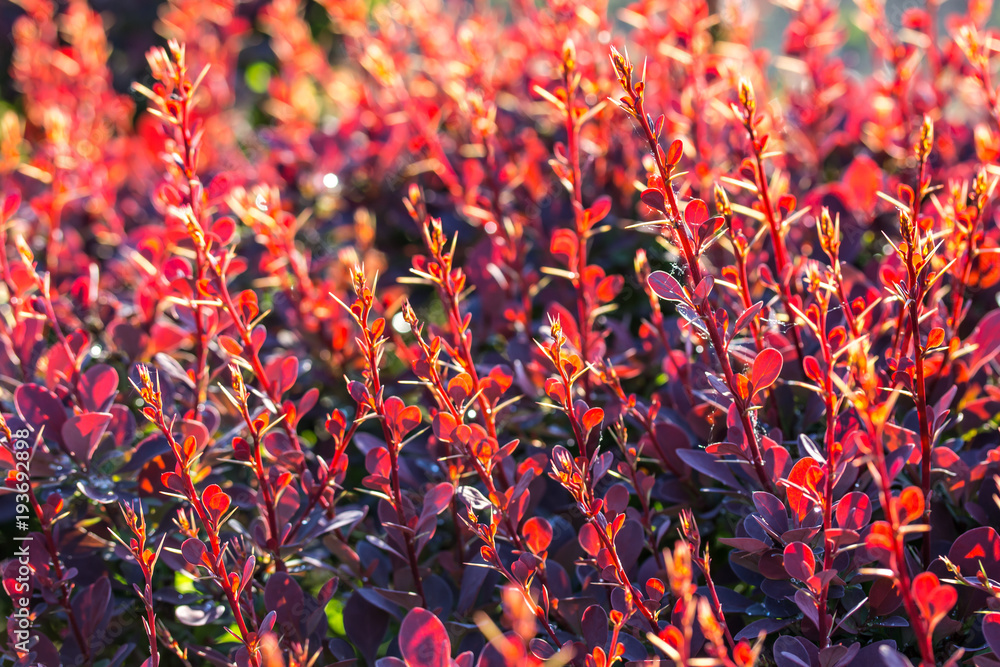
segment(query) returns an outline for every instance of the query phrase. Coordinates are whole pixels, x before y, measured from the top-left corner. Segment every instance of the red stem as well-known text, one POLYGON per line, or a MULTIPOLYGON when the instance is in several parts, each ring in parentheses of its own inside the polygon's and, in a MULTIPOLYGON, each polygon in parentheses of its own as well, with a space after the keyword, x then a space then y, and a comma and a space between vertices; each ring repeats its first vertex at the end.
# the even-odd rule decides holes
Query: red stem
POLYGON ((60 605, 66 613, 71 630, 78 645, 83 654, 86 666, 92 664, 93 660, 91 655, 89 641, 84 637, 74 613, 70 599, 70 584, 64 580, 64 572, 58 557, 58 551, 52 531, 52 525, 46 518, 42 508, 29 484, 29 498, 35 512, 38 517, 57 582, 61 580, 60 589, 60 605))
MULTIPOLYGON (((671 168, 665 163, 663 155, 644 108, 642 95, 636 92, 630 76, 623 83, 626 92, 630 97, 635 110, 634 117, 640 125, 652 153, 662 181, 671 219, 676 221, 675 235, 679 240, 690 281, 694 285, 698 285, 703 278, 699 262, 683 225, 679 206, 670 181, 671 168)), ((738 398, 734 374, 728 356, 728 351, 711 302, 707 299, 696 307, 706 325, 712 345, 723 372, 726 384, 732 393, 751 452, 751 460, 761 487, 773 494, 775 488, 764 466, 755 426, 749 412, 738 398)))
POLYGON ((184 487, 184 494, 194 509, 202 526, 209 536, 212 559, 211 571, 222 588, 240 630, 240 639, 250 653, 250 659, 252 667, 260 667, 259 657, 254 643, 249 640, 250 632, 244 618, 240 601, 231 589, 228 572, 225 565, 220 537, 194 485, 183 449, 177 442, 172 433, 172 429, 166 424, 161 406, 156 404, 154 422, 167 439, 168 443, 178 462, 177 468, 184 487))
MULTIPOLYGON (((566 113, 565 126, 567 134, 567 157, 572 173, 572 194, 575 223, 578 245, 575 262, 573 284, 577 291, 576 300, 581 357, 585 365, 589 364, 590 313, 591 309, 584 279, 587 263, 587 237, 589 230, 584 227, 584 210, 582 192, 582 176, 578 136, 578 126, 573 105, 575 89, 573 82, 573 69, 570 64, 564 68, 564 82, 566 93, 566 113)), ((582 377, 585 398, 589 398, 591 390, 590 374, 588 370, 582 377)))

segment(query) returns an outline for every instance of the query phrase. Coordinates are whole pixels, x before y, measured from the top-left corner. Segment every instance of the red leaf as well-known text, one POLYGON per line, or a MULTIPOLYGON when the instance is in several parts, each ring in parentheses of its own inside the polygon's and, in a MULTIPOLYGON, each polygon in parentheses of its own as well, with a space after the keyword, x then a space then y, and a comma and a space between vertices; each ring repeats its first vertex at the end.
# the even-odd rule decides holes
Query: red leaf
POLYGON ((745 401, 750 398, 750 382, 746 376, 738 373, 739 374, 734 375, 734 389, 739 398, 745 401))
POLYGON ((315 386, 306 392, 299 401, 297 408, 298 420, 299 420, 317 404, 319 397, 319 391, 315 386))
POLYGON ((895 500, 897 515, 901 524, 908 524, 920 518, 923 514, 925 506, 925 499, 920 488, 915 486, 911 486, 903 489, 895 500))
POLYGON ((550 251, 553 256, 562 258, 567 266, 572 266, 575 262, 578 249, 578 237, 574 231, 567 229, 559 229, 553 232, 550 244, 550 251))
POLYGON ((654 294, 659 298, 671 301, 688 301, 679 282, 671 275, 663 271, 655 271, 649 276, 648 283, 654 294))
MULTIPOLYGON (((895 545, 895 538, 893 534, 892 528, 888 522, 884 521, 879 521, 872 524, 870 531, 865 541, 866 548, 870 551, 876 551, 893 552, 895 545)), ((873 554, 873 556, 878 557, 878 553, 873 554)))
POLYGON ((797 516, 800 521, 806 517, 814 502, 806 495, 802 489, 809 489, 811 485, 808 480, 808 471, 814 467, 818 468, 816 461, 810 457, 804 457, 794 465, 788 476, 787 497, 789 507, 797 516))
POLYGON ((238 310, 240 315, 245 323, 249 323, 256 317, 259 312, 258 300, 256 293, 251 290, 245 290, 240 293, 235 301, 235 305, 238 310))
POLYGON ((811 549, 805 544, 801 542, 794 542, 787 545, 784 550, 784 565, 787 572, 794 578, 804 582, 809 580, 814 575, 816 562, 815 557, 811 549))
POLYGON ((846 329, 842 326, 838 326, 833 328, 828 335, 828 341, 832 350, 837 351, 845 344, 847 338, 846 329))
POLYGON ((769 387, 776 381, 780 374, 783 364, 781 353, 772 348, 766 348, 759 353, 755 359, 752 368, 751 378, 752 390, 753 396, 769 387))
POLYGON ((938 577, 930 572, 922 572, 913 578, 912 587, 914 598, 929 626, 929 631, 933 633, 933 629, 948 613, 957 601, 957 591, 952 586, 940 584, 938 577))
POLYGON ((751 320, 759 313, 763 305, 763 302, 758 301, 745 310, 737 319, 734 325, 733 334, 735 336, 743 329, 750 324, 751 320))
POLYGON ((685 223, 692 229, 698 227, 709 218, 707 206, 704 201, 697 199, 693 199, 686 206, 684 212, 685 223))
POLYGON ((822 377, 822 372, 816 357, 809 355, 804 358, 803 363, 805 373, 807 377, 817 383, 821 381, 822 377))
POLYGON ((280 387, 281 393, 285 392, 292 387, 297 379, 299 371, 299 360, 294 356, 288 356, 282 362, 280 368, 280 387))
POLYGON ((679 139, 675 139, 671 144, 667 152, 666 163, 671 166, 675 166, 680 161, 683 151, 683 142, 679 139))
POLYGON ((16 212, 20 205, 21 201, 20 193, 15 191, 7 195, 4 201, 2 209, 2 215, 0 219, 6 220, 16 212))
POLYGON ((654 578, 649 578, 646 583, 645 586, 647 597, 655 602, 659 602, 665 594, 665 585, 660 579, 654 578))
POLYGON ((451 661, 450 653, 451 649, 450 639, 442 622, 431 612, 421 608, 414 608, 407 615, 400 626, 399 641, 400 651, 408 667, 450 667, 451 661))
POLYGON ((602 195, 596 199, 590 208, 586 211, 588 227, 596 224, 603 220, 610 212, 612 203, 610 197, 606 195, 602 195))
POLYGON ((872 515, 872 503, 868 495, 860 492, 852 492, 845 495, 836 506, 836 517, 837 523, 841 528, 858 531, 868 525, 872 515))
POLYGON ((546 519, 539 517, 531 517, 525 523, 522 529, 526 545, 532 553, 539 554, 545 551, 550 544, 553 536, 553 531, 550 524, 546 519))
POLYGON ((602 547, 601 541, 597 531, 591 523, 585 523, 580 529, 578 535, 579 542, 584 551, 591 556, 596 556, 602 547))
POLYGON ((450 483, 443 482, 438 484, 429 491, 424 498, 423 510, 423 514, 429 516, 437 516, 447 507, 451 500, 454 489, 450 483))
POLYGON ((236 225, 234 221, 231 217, 225 216, 218 219, 214 224, 211 229, 212 234, 216 236, 218 241, 221 245, 225 245, 229 244, 235 234, 236 229, 236 225))
POLYGON ((112 419, 112 415, 108 413, 100 413, 92 412, 72 417, 63 425, 61 431, 63 440, 70 451, 80 462, 89 462, 92 456, 112 419))
POLYGON ((89 411, 100 412, 107 411, 111 406, 118 391, 119 375, 114 368, 106 364, 97 364, 88 369, 80 378, 80 388, 83 399, 84 405, 89 411))
POLYGON ((229 354, 233 356, 238 356, 242 354, 243 348, 241 344, 231 337, 226 335, 220 335, 218 339, 220 346, 229 354))
POLYGON ((366 470, 373 475, 378 476, 388 476, 390 467, 389 452, 384 446, 369 450, 366 456, 366 470))
MULTIPOLYGON (((665 121, 665 115, 661 114, 655 122, 654 127, 654 134, 657 138, 661 135, 662 131, 665 121)), ((675 142, 679 142, 679 140, 675 140, 675 142)), ((673 147, 671 144, 671 150, 673 147)), ((669 153, 668 156, 669 159, 669 153)))
POLYGON ((513 381, 513 376, 511 371, 507 366, 501 365, 497 365, 492 368, 487 376, 480 379, 480 388, 488 400, 492 403, 496 403, 500 398, 510 387, 513 381))
POLYGON ((402 400, 397 397, 391 397, 384 402, 385 416, 390 426, 393 430, 397 438, 401 440, 421 422, 421 414, 419 408, 412 406, 406 407, 402 400))
POLYGON ((935 348, 941 346, 944 341, 945 333, 943 329, 939 327, 935 327, 930 332, 927 339, 926 348, 929 349, 935 348))
POLYGON ((581 421, 587 434, 588 434, 595 428, 599 427, 603 421, 604 417, 604 411, 600 408, 591 408, 584 414, 581 421))
POLYGON ((878 200, 877 193, 882 186, 882 171, 871 157, 863 154, 856 157, 844 173, 842 181, 846 187, 846 191, 851 198, 850 203, 854 209, 865 212, 873 210, 878 200))
POLYGON ((449 381, 447 391, 452 400, 459 404, 463 403, 468 397, 474 393, 474 389, 472 379, 470 375, 465 372, 455 376, 449 381))
POLYGON ((266 328, 262 325, 257 325, 251 333, 251 343, 255 351, 259 352, 266 338, 266 328))
POLYGON ((566 397, 565 389, 560 380, 556 378, 548 378, 545 382, 544 388, 547 396, 555 402, 559 404, 563 404, 566 397))
POLYGON ((216 484, 210 484, 204 491, 202 495, 202 500, 206 509, 215 523, 217 524, 228 509, 232 499, 216 484))
POLYGON ((700 303, 706 300, 714 287, 715 281, 713 276, 707 274, 697 286, 691 299, 696 303, 700 303))
POLYGON ((453 433, 457 425, 457 420, 449 413, 445 412, 441 412, 434 416, 433 425, 434 434, 441 440, 448 441, 452 440, 453 433))

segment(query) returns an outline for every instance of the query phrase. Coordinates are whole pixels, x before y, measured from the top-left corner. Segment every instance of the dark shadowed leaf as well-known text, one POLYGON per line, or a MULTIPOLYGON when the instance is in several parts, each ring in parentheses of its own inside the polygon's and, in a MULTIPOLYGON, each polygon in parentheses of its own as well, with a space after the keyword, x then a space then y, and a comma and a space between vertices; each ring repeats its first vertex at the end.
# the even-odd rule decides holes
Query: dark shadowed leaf
POLYGON ((764 618, 752 622, 747 625, 738 633, 734 637, 737 641, 741 639, 755 640, 762 629, 768 634, 776 632, 792 624, 793 619, 778 619, 764 618))
POLYGON ((609 631, 609 619, 607 611, 599 605, 591 605, 585 610, 582 618, 581 633, 589 648, 598 647, 604 648, 608 639, 609 631))
POLYGON ((983 634, 990 648, 997 657, 1000 657, 1000 612, 992 612, 983 616, 983 634))
POLYGON ((752 497, 755 506, 767 525, 771 530, 779 535, 787 531, 789 527, 788 520, 787 511, 783 503, 776 496, 762 491, 754 492, 752 497))
POLYGON ((345 630, 350 640, 369 664, 373 664, 379 648, 388 627, 389 615, 382 609, 372 604, 356 591, 350 597, 344 607, 343 617, 345 630))
POLYGON ((74 598, 72 605, 74 613, 81 623, 83 632, 85 637, 92 637, 98 629, 102 627, 107 620, 105 616, 112 597, 110 580, 106 576, 102 576, 94 583, 79 591, 74 598))
POLYGON ((282 572, 272 574, 265 587, 264 596, 265 607, 269 611, 275 612, 277 624, 285 629, 297 627, 300 621, 304 619, 305 601, 303 592, 298 583, 289 574, 282 572))
POLYGON ((777 667, 813 667, 818 664, 819 651, 816 646, 804 638, 784 635, 777 638, 774 645, 773 653, 777 667))

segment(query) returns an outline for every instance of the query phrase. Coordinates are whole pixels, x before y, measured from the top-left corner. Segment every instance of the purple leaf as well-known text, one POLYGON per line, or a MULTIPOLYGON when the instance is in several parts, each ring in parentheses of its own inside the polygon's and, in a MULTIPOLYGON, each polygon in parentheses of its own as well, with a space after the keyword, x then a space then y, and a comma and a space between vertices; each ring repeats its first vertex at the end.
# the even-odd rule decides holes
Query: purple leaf
POLYGON ((72 606, 75 615, 80 621, 84 637, 92 637, 98 629, 102 627, 108 621, 105 617, 111 598, 111 585, 109 580, 106 576, 102 576, 94 583, 81 590, 73 599, 72 606))
POLYGON ((983 618, 983 632, 988 645, 995 655, 1000 659, 1000 612, 987 613, 983 618))
POLYGON ((182 555, 187 562, 192 565, 199 566, 205 565, 207 560, 207 547, 200 539, 194 538, 190 538, 185 540, 181 547, 181 551, 182 555))
POLYGON ((752 393, 754 395, 768 388, 776 381, 780 374, 783 362, 781 353, 772 348, 767 348, 759 352, 753 363, 751 375, 752 393))
POLYGON ((651 289, 656 296, 662 299, 672 301, 681 301, 686 302, 687 298, 681 285, 674 277, 663 271, 656 271, 649 275, 648 283, 651 289))
POLYGON ((303 591, 297 582, 288 573, 279 572, 272 575, 265 586, 264 599, 266 609, 276 614, 276 620, 283 627, 296 627, 302 618, 302 612, 305 602, 303 591))
POLYGON ((759 313, 763 305, 763 302, 758 301, 745 310, 737 319, 734 325, 733 332, 733 336, 735 336, 743 329, 750 324, 751 320, 759 313))
POLYGON ((119 376, 116 370, 107 364, 98 364, 93 366, 80 376, 80 389, 85 409, 94 412, 103 412, 108 410, 113 402, 118 392, 119 376))
POLYGON ((977 346, 970 356, 969 374, 970 378, 984 365, 990 362, 1000 351, 1000 310, 993 310, 982 318, 970 338, 970 342, 977 346))
POLYGON ((450 667, 451 643, 443 624, 433 613, 421 608, 415 608, 406 615, 400 628, 399 638, 400 650, 404 659, 409 667, 450 667))
POLYGON ((660 212, 665 212, 666 208, 665 198, 662 192, 655 188, 648 188, 641 193, 640 198, 644 204, 660 212))
POLYGON ((775 496, 769 493, 761 491, 753 492, 752 498, 756 508, 771 530, 780 535, 789 529, 787 511, 785 505, 775 496))
POLYGON ((607 611, 599 605, 594 605, 587 607, 582 617, 581 628, 581 633, 589 648, 599 647, 604 648, 608 638, 609 630, 609 619, 607 611))
POLYGON ((784 565, 786 570, 792 577, 801 581, 806 581, 814 575, 816 562, 815 557, 811 549, 804 542, 794 542, 785 546, 784 551, 784 565))
POLYGON ((91 412, 72 417, 62 425, 62 438, 67 448, 77 461, 84 462, 89 462, 92 456, 112 419, 112 414, 91 412))
POLYGON ((388 628, 389 614, 363 597, 359 592, 355 592, 350 597, 344 607, 343 616, 345 631, 351 642, 359 651, 367 664, 374 664, 376 655, 388 628))
POLYGON ((47 389, 37 384, 25 384, 18 387, 14 393, 14 401, 18 415, 25 423, 30 425, 36 434, 44 427, 45 431, 45 436, 62 445, 62 427, 67 418, 65 409, 58 397, 47 389))

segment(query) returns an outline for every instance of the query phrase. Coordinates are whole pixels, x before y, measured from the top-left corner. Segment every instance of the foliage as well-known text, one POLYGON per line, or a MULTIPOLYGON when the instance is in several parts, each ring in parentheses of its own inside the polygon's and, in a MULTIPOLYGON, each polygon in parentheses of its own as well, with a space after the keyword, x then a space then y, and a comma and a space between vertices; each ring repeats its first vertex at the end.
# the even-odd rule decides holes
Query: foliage
POLYGON ((165 1, 143 74, 128 93, 116 89, 108 19, 82 1, 20 0, 10 74, 18 92, 0 114, 0 466, 5 471, 3 577, 8 625, 2 656, 14 665, 446 666, 667 664, 739 666, 1000 665, 1000 261, 996 187, 1000 173, 1000 106, 990 2, 975 0, 940 17, 936 0, 895 20, 878 0, 859 0, 857 9, 822 0, 781 2, 789 17, 781 44, 761 49, 762 6, 698 0, 640 0, 614 10, 603 0, 463 4, 457 0, 165 1), (849 69, 860 32, 871 73, 849 69))

